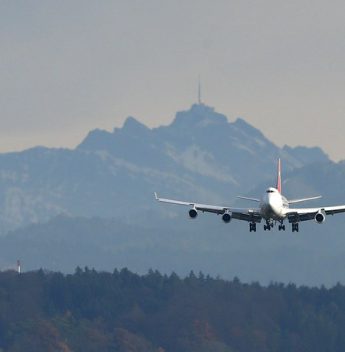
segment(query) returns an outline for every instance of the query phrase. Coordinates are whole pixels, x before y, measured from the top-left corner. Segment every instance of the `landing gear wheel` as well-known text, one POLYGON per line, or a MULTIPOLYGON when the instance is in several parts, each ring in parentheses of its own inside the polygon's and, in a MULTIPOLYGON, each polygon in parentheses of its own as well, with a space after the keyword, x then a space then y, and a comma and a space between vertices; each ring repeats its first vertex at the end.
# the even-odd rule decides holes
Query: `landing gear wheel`
POLYGON ((251 223, 249 224, 250 230, 250 232, 253 232, 251 231, 256 232, 256 223, 251 223))
POLYGON ((285 231, 285 225, 279 225, 278 230, 281 231, 285 231))
POLYGON ((266 230, 270 231, 273 227, 273 222, 269 222, 267 219, 266 224, 265 226, 264 224, 264 229, 266 232, 266 230))
POLYGON ((293 223, 292 226, 292 232, 299 232, 299 224, 297 223, 293 223))

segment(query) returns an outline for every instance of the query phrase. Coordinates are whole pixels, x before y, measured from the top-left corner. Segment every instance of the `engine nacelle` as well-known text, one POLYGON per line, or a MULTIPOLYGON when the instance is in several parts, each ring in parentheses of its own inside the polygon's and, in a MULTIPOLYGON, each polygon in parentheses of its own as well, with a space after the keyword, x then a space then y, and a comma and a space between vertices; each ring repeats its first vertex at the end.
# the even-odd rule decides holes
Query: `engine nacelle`
POLYGON ((222 219, 225 223, 229 223, 230 222, 232 217, 230 213, 227 212, 222 215, 222 219))
POLYGON ((315 218, 314 218, 317 223, 320 224, 324 222, 326 218, 326 214, 324 210, 322 209, 320 210, 316 213, 315 218))
POLYGON ((192 208, 194 209, 190 209, 189 212, 189 217, 193 219, 197 217, 198 213, 196 209, 192 208))

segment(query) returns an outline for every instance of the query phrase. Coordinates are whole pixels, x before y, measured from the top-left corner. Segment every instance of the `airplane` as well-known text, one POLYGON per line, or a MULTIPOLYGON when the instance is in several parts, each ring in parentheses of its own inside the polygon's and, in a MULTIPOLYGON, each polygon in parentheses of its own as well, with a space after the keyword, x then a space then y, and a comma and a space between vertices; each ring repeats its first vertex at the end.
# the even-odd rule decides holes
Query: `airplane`
POLYGON ((198 211, 205 212, 214 213, 218 215, 222 215, 222 219, 224 223, 228 223, 233 219, 247 221, 249 224, 249 232, 256 232, 257 224, 264 220, 264 231, 270 231, 274 226, 274 224, 279 224, 278 231, 285 231, 285 227, 284 220, 287 220, 292 226, 292 232, 299 232, 299 223, 305 221, 314 219, 319 224, 325 223, 326 215, 332 215, 345 212, 345 205, 323 207, 303 208, 290 208, 290 205, 298 203, 318 199, 322 196, 317 196, 305 198, 289 200, 282 195, 281 168, 281 160, 278 159, 277 181, 276 188, 270 187, 267 189, 261 199, 239 196, 238 198, 258 203, 259 207, 245 208, 236 208, 227 206, 209 205, 163 198, 159 198, 156 192, 154 194, 156 200, 160 202, 192 207, 189 211, 189 217, 195 219, 198 215, 198 211))

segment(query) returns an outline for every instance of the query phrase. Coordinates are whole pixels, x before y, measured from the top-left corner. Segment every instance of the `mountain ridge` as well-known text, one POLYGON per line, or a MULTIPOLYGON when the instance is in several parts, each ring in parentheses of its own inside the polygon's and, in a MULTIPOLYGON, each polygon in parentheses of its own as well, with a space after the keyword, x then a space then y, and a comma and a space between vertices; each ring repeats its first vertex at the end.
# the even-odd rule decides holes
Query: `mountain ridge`
POLYGON ((303 147, 303 158, 299 158, 299 153, 293 148, 280 148, 266 138, 263 133, 240 118, 231 123, 226 116, 203 104, 194 104, 189 110, 177 112, 175 119, 169 125, 153 128, 149 128, 133 117, 128 117, 121 128, 116 128, 111 132, 98 129, 91 131, 75 149, 36 147, 20 152, 0 154, 0 225, 3 233, 30 223, 44 221, 61 213, 76 216, 99 216, 123 218, 132 221, 145 222, 147 212, 156 212, 158 216, 170 216, 172 209, 158 208, 152 204, 152 195, 155 190, 173 197, 194 199, 204 202, 228 202, 245 189, 248 192, 260 183, 271 178, 275 171, 275 164, 278 157, 283 158, 285 171, 290 171, 311 162, 329 160, 322 150, 303 147), (131 214, 134 208, 136 215, 134 219, 131 214))
POLYGON ((344 282, 340 265, 345 257, 343 229, 344 217, 328 217, 324 226, 311 222, 302 224, 299 236, 292 235, 288 225, 286 232, 264 233, 260 225, 256 235, 248 234, 248 224, 236 220, 227 225, 212 214, 201 214, 196 221, 189 221, 187 208, 159 204, 154 200, 153 191, 157 192, 162 196, 211 204, 235 205, 247 208, 248 204, 234 198, 239 194, 260 197, 264 188, 275 184, 277 158, 281 156, 283 163, 283 193, 292 198, 321 194, 325 196, 322 200, 323 205, 345 203, 345 162, 333 163, 320 148, 276 146, 259 130, 240 118, 232 122, 212 108, 202 105, 177 113, 171 124, 151 129, 132 117, 128 118, 122 127, 109 132, 98 129, 91 131, 75 149, 37 147, 21 152, 0 154, 0 229, 0 267, 7 267, 20 257, 28 270, 42 267, 67 272, 79 265, 111 270, 115 266, 126 266, 138 272, 154 267, 164 272, 188 273, 191 269, 230 278, 236 275, 249 282, 255 280, 262 282, 276 281, 331 285, 338 281, 344 282))

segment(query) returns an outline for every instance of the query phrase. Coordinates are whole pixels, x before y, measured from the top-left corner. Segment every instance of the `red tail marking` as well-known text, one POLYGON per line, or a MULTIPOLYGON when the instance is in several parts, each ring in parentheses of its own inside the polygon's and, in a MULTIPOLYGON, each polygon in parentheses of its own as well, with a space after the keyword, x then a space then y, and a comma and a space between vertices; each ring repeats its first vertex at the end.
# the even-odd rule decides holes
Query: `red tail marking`
POLYGON ((276 187, 280 194, 282 192, 281 175, 281 161, 279 157, 278 162, 277 179, 277 187, 276 187))

